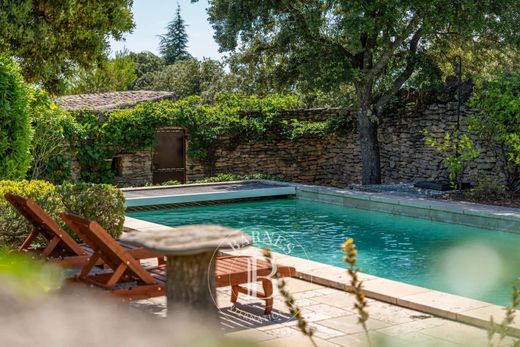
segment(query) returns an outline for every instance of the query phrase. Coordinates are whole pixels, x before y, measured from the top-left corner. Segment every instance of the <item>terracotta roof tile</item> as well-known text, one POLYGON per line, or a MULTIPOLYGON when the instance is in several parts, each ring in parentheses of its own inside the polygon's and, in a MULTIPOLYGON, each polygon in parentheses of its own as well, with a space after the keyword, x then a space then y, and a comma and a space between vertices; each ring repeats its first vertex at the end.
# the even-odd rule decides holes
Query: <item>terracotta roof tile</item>
POLYGON ((126 108, 131 107, 143 102, 150 101, 156 101, 166 99, 175 99, 175 94, 171 92, 161 91, 148 91, 140 90, 138 91, 128 91, 73 95, 63 96, 56 99, 56 103, 66 110, 86 110, 103 111, 121 108, 126 108))

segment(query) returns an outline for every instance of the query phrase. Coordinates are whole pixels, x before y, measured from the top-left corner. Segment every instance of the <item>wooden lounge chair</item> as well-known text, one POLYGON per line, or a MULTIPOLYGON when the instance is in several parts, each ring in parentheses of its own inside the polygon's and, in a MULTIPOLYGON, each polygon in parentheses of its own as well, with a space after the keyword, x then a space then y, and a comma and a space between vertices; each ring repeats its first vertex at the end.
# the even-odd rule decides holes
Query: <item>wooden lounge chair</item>
MULTIPOLYGON (((32 224, 33 230, 23 242, 18 250, 21 252, 31 252, 47 260, 58 264, 64 267, 81 267, 89 260, 93 250, 87 245, 78 243, 65 231, 34 201, 11 193, 6 193, 4 197, 26 220, 32 224), (39 248, 33 248, 32 245, 37 240, 38 236, 42 236, 47 242, 46 246, 39 248)), ((144 249, 121 243, 121 245, 125 251, 130 253, 134 259, 158 258, 160 262, 164 262, 164 257, 156 253, 144 249)), ((102 265, 102 261, 100 261, 95 265, 102 265)))
MULTIPOLYGON (((79 235, 82 240, 92 248, 93 253, 90 259, 84 266, 77 277, 78 280, 106 289, 113 294, 130 300, 165 295, 166 275, 166 268, 164 264, 147 268, 142 267, 129 253, 124 251, 118 243, 114 241, 102 227, 97 223, 69 213, 64 213, 60 215, 67 225, 79 235), (112 270, 94 274, 92 270, 99 258, 112 270)), ((216 258, 216 287, 232 286, 231 302, 236 303, 239 293, 243 293, 263 299, 266 303, 265 314, 270 314, 273 306, 273 288, 271 278, 272 266, 269 262, 260 260, 251 263, 251 257, 241 256, 221 256, 216 258), (262 282, 263 292, 252 292, 242 285, 251 283, 253 270, 258 281, 262 282), (253 263, 254 268, 250 268, 253 263)), ((295 268, 284 266, 278 266, 277 270, 280 277, 290 277, 295 276, 296 272, 295 268)))

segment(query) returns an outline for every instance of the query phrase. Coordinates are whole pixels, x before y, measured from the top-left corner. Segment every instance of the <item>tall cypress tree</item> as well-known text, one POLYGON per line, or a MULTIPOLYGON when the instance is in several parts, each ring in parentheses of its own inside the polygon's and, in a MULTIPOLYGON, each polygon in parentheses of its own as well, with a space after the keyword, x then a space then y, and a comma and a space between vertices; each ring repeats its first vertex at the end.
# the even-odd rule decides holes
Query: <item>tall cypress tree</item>
POLYGON ((174 19, 167 25, 167 32, 165 35, 161 35, 160 46, 160 52, 167 65, 173 64, 177 59, 186 59, 191 57, 187 50, 188 37, 186 31, 186 25, 180 13, 180 5, 178 5, 174 19))

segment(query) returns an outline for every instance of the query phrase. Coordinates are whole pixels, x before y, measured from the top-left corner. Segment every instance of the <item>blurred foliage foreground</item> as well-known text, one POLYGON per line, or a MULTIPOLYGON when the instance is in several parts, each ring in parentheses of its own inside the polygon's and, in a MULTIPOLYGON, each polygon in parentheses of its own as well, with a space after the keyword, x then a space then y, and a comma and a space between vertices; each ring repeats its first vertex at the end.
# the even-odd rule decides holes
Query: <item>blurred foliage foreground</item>
POLYGON ((190 312, 179 312, 168 316, 168 319, 157 320, 139 312, 132 311, 99 294, 92 293, 84 286, 64 286, 63 273, 60 268, 46 263, 36 261, 25 255, 16 253, 6 249, 0 249, 0 346, 38 346, 42 347, 61 346, 123 346, 127 347, 148 345, 163 346, 221 347, 256 346, 247 341, 226 339, 220 333, 209 328, 203 317, 196 317, 190 312))

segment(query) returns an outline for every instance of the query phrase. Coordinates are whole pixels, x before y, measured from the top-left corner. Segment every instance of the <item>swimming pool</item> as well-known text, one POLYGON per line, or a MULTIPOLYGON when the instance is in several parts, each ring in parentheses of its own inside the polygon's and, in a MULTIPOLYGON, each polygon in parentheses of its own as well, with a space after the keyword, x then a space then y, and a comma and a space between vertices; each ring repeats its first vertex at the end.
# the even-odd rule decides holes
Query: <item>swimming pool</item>
POLYGON ((240 229, 253 236, 256 247, 269 246, 274 251, 337 266, 344 266, 340 245, 346 238, 353 237, 359 250, 358 261, 363 272, 385 278, 503 305, 510 303, 512 285, 520 274, 520 234, 493 231, 460 225, 425 220, 296 199, 248 202, 126 213, 131 217, 170 226, 205 223, 215 223, 240 229))

